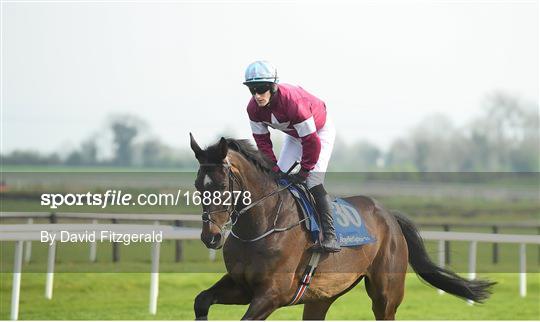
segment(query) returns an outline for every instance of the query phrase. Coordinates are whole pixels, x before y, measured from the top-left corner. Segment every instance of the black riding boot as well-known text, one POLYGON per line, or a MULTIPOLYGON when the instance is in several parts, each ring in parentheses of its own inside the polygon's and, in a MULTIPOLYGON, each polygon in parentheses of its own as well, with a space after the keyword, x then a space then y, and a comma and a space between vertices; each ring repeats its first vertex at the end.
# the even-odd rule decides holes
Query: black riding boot
POLYGON ((339 243, 337 240, 332 215, 330 203, 331 203, 331 200, 324 188, 322 184, 310 188, 310 190, 314 197, 318 210, 320 218, 324 238, 321 245, 324 251, 329 252, 340 252, 340 247, 339 243))

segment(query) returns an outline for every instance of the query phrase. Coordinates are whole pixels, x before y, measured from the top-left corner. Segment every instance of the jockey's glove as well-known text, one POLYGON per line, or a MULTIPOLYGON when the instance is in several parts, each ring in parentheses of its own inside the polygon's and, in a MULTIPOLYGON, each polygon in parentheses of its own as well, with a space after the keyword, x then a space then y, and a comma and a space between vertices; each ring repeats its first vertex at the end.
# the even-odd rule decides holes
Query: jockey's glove
POLYGON ((282 172, 278 165, 274 165, 272 168, 273 173, 276 180, 284 179, 288 179, 288 175, 286 173, 282 172))
POLYGON ((289 176, 289 180, 294 183, 297 184, 299 184, 304 183, 309 175, 309 170, 307 170, 303 168, 301 168, 299 172, 289 176))

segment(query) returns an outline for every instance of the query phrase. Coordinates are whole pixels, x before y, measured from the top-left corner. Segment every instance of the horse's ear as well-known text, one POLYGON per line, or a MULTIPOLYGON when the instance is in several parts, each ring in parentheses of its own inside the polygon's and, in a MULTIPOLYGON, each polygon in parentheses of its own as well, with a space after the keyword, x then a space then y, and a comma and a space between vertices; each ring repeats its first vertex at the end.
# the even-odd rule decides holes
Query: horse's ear
POLYGON ((190 144, 191 148, 193 151, 197 160, 201 160, 200 159, 204 152, 200 147, 193 137, 192 133, 190 133, 190 144))
POLYGON ((222 160, 226 158, 228 151, 228 144, 227 140, 223 137, 221 137, 219 144, 220 157, 222 160))

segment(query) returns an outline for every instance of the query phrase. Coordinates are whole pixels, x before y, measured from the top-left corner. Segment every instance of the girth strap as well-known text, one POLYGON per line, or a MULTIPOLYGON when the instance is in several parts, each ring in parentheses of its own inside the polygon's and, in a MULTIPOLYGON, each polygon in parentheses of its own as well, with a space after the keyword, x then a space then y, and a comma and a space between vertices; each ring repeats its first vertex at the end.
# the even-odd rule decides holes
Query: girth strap
POLYGON ((313 251, 309 262, 304 272, 298 288, 290 303, 287 305, 294 305, 298 303, 311 283, 311 281, 319 262, 321 253, 319 252, 313 251))

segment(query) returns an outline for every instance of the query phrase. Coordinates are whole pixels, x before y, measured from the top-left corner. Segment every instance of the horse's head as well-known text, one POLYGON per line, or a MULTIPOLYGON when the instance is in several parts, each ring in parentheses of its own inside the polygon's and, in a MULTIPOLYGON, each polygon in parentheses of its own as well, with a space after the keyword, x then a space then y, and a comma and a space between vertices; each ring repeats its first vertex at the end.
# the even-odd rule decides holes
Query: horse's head
POLYGON ((204 150, 200 148, 190 132, 190 144, 195 156, 199 163, 199 168, 195 182, 195 187, 200 194, 203 211, 202 217, 203 221, 203 227, 201 235, 201 239, 208 248, 218 249, 223 246, 225 239, 225 227, 231 219, 231 214, 233 207, 231 202, 227 203, 227 195, 232 190, 231 175, 231 167, 227 158, 228 148, 227 140, 223 138, 220 139, 219 143, 204 150))

